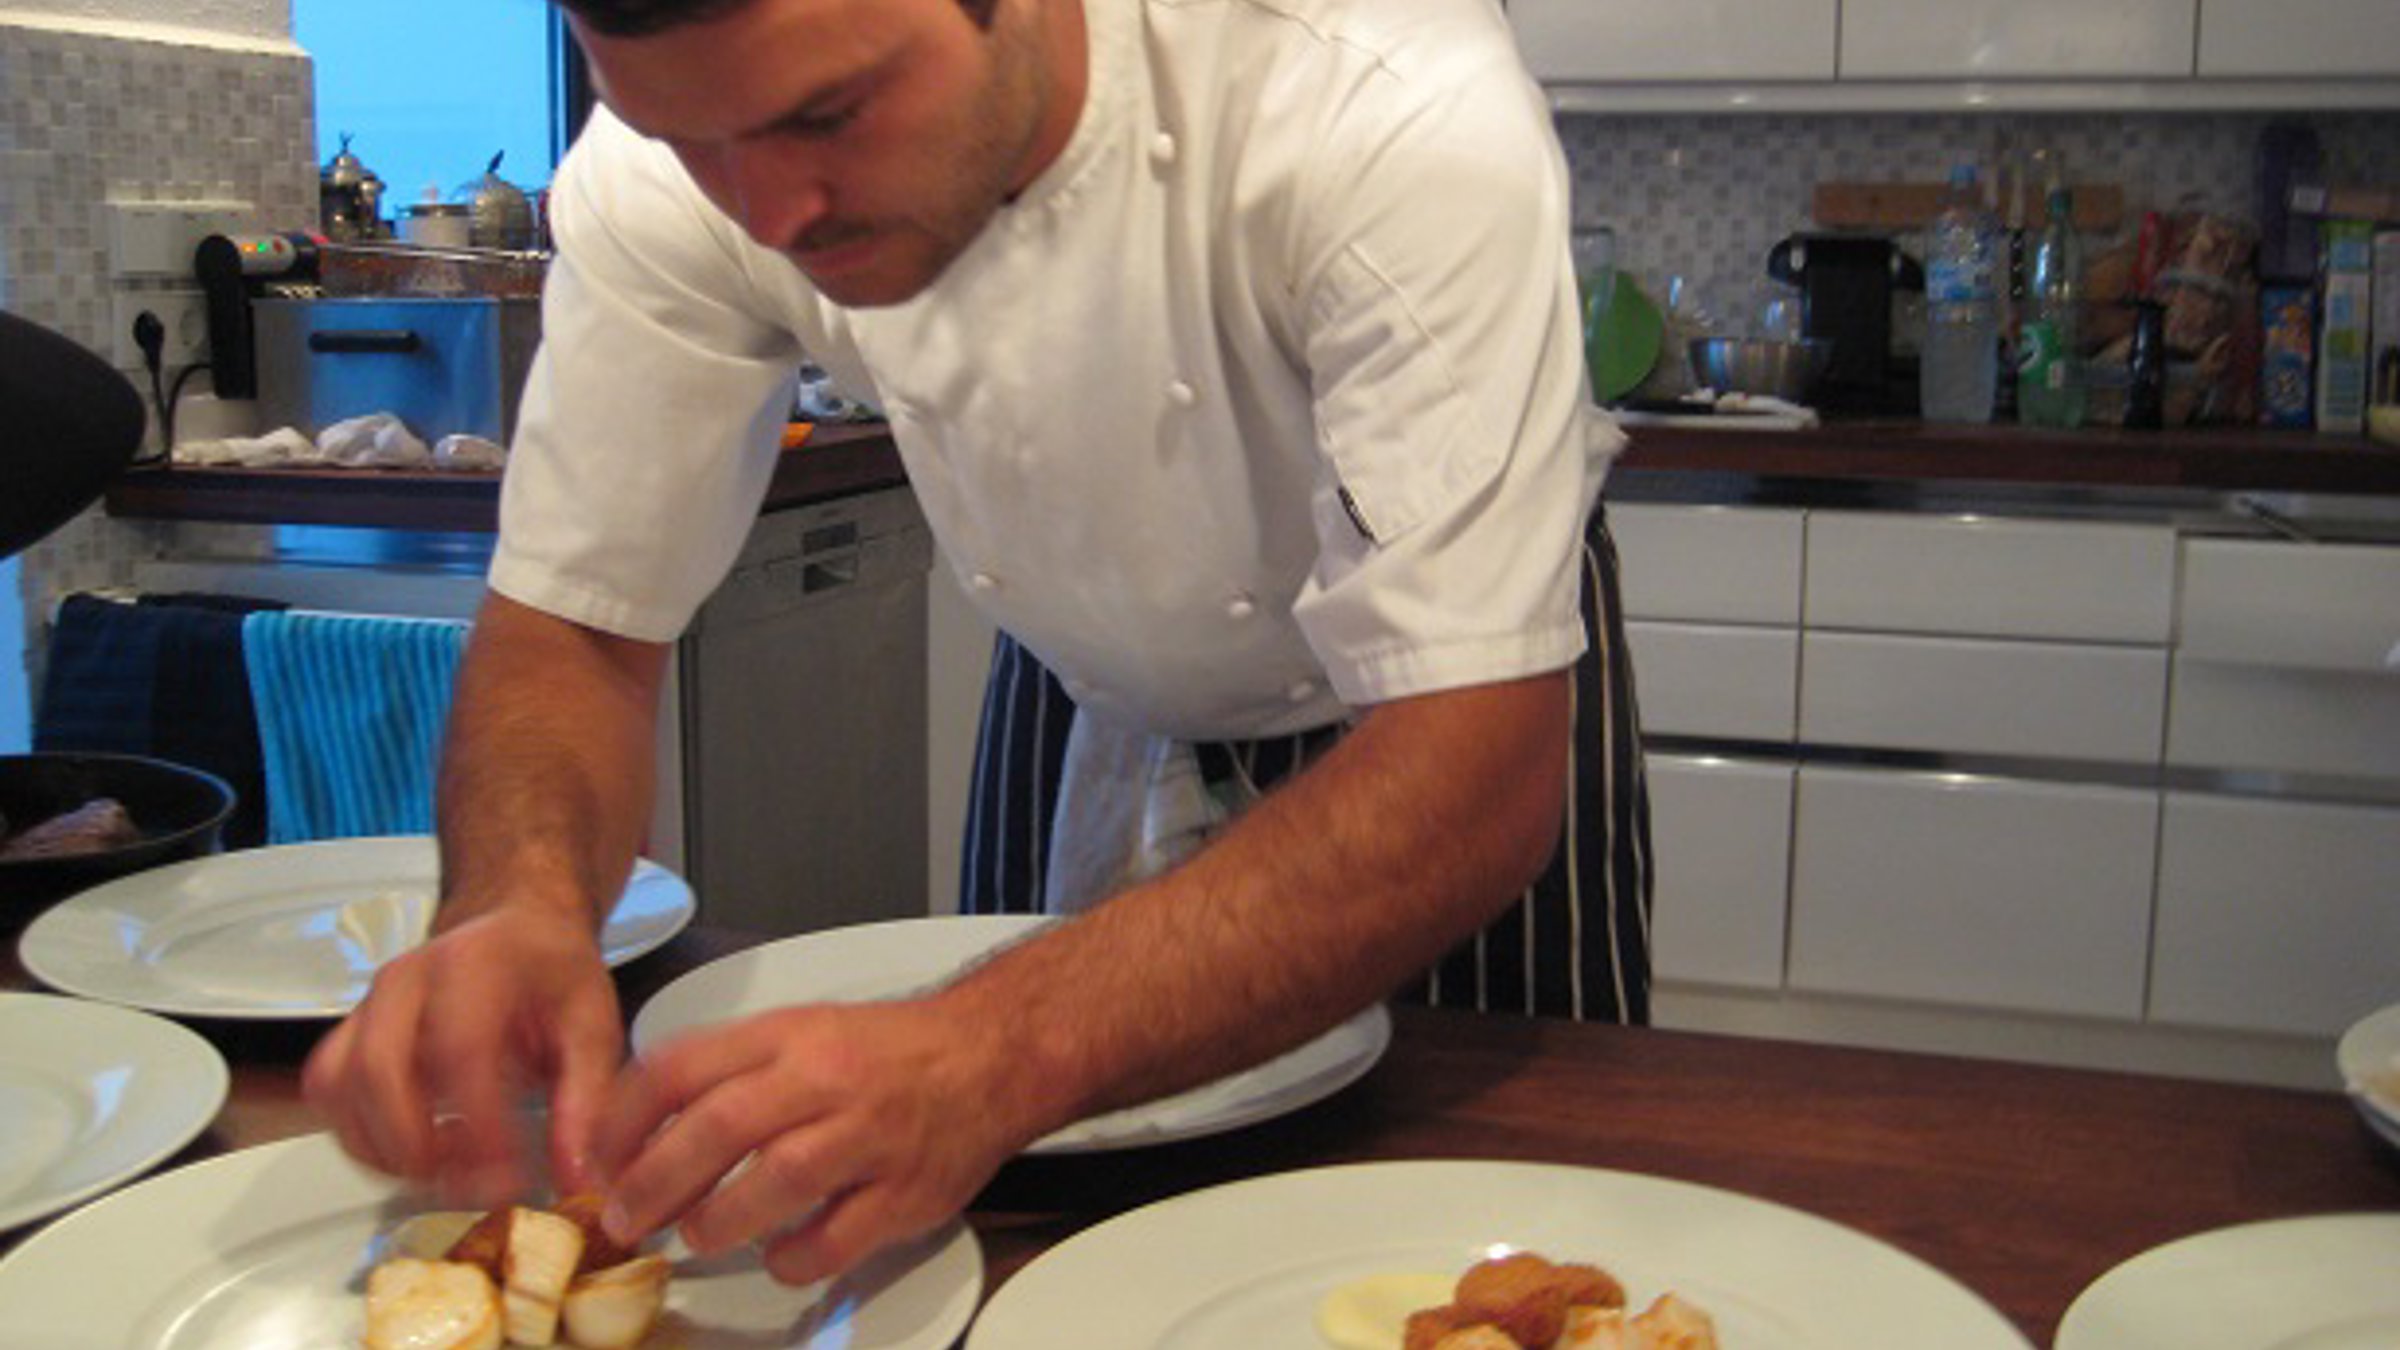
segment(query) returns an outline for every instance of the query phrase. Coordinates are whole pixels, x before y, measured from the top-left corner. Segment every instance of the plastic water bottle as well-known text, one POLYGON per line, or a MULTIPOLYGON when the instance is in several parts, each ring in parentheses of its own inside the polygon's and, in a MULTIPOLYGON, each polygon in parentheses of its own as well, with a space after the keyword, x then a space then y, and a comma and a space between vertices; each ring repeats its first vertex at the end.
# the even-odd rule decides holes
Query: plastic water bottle
POLYGON ((2072 199, 2067 187, 2054 187, 2048 195, 2046 223, 2034 249, 2027 286, 2030 312, 2021 334, 2017 404, 2019 420, 2024 424, 2068 428, 2082 425, 2086 412, 2086 389, 2080 362, 2081 312, 2083 301, 2082 259, 2072 220, 2072 199))
POLYGON ((1987 423, 1992 419, 1998 377, 2001 235, 1997 220, 1983 205, 1972 164, 1953 169, 1944 205, 1931 226, 1926 273, 1926 335, 1921 349, 1920 394, 1922 416, 1929 421, 1987 423))

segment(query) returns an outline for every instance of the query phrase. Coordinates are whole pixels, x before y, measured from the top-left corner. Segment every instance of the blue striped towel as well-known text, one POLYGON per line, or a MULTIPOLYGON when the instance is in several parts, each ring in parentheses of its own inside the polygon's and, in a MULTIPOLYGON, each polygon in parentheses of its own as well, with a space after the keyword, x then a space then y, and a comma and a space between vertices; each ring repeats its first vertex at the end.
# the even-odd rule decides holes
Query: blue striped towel
POLYGON ((457 665, 469 627, 465 622, 296 611, 254 613, 243 621, 243 642, 265 770, 269 843, 433 832, 433 780, 457 665))

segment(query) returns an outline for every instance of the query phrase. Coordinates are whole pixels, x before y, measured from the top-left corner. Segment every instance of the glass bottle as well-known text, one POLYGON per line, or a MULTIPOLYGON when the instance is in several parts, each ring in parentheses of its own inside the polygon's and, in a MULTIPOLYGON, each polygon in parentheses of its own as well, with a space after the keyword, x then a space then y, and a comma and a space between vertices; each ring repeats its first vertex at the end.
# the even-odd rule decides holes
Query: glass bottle
POLYGON ((2071 190, 2061 185, 2048 192, 2046 221, 2032 254, 2027 283, 2028 316, 2021 336, 2018 388, 2019 419, 2023 424, 2053 427, 2080 427, 2086 415, 2086 388, 2080 359, 2083 299, 2082 254, 2073 223, 2071 190))

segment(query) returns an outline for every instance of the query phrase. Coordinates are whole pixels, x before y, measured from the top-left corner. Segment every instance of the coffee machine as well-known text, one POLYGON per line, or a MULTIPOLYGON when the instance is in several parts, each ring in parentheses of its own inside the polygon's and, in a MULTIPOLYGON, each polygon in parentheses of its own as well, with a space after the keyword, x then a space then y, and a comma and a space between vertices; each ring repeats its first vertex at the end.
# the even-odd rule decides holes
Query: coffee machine
POLYGON ((1771 276, 1801 289, 1803 335, 1832 342, 1829 364, 1812 391, 1812 401, 1827 416, 1911 416, 1918 410, 1915 360, 1894 355, 1892 312, 1897 293, 1924 290, 1923 268, 1888 239, 1850 235, 1803 234, 1786 237, 1769 250, 1766 267, 1771 276))

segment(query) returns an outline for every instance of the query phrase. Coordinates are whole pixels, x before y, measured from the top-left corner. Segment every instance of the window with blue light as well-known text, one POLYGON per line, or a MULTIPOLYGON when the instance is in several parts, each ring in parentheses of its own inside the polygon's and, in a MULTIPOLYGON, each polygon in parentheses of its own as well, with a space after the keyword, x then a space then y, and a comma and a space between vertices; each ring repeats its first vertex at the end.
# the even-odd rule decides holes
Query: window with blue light
POLYGON ((501 157, 500 176, 531 192, 547 184, 554 169, 559 37, 548 0, 417 0, 405 6, 363 4, 358 0, 292 0, 293 36, 314 62, 319 165, 331 161, 347 136, 350 151, 384 183, 383 210, 387 223, 413 201, 451 199, 479 179, 496 154, 501 157))

